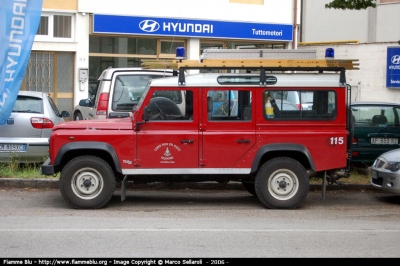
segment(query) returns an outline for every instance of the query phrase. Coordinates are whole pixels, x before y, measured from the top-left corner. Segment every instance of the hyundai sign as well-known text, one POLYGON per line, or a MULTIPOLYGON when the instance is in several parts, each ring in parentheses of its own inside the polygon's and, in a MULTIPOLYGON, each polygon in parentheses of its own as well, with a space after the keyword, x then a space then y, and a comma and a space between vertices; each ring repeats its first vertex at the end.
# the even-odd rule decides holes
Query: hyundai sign
POLYGON ((400 47, 388 47, 387 50, 387 68, 386 83, 386 87, 391 88, 400 88, 400 47))
POLYGON ((289 24, 270 24, 260 23, 238 22, 213 21, 207 20, 180 19, 166 18, 141 17, 106 15, 95 14, 93 20, 93 33, 125 34, 130 35, 143 35, 168 36, 206 38, 221 38, 263 40, 286 41, 292 41, 293 31, 293 25, 289 24))

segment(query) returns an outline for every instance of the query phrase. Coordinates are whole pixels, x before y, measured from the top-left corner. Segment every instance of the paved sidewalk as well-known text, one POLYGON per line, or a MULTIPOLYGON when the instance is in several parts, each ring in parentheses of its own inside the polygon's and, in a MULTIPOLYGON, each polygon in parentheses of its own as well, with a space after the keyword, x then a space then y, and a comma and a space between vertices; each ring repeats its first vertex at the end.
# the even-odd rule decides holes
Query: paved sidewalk
MULTIPOLYGON (((167 189, 169 190, 176 189, 180 190, 185 189, 212 190, 245 190, 240 182, 230 182, 223 184, 216 182, 179 182, 169 183, 157 182, 145 184, 135 184, 131 182, 128 182, 128 189, 152 189, 156 190, 167 189)), ((32 179, 18 178, 0 178, 0 188, 59 188, 59 178, 36 178, 32 179)), ((343 182, 341 185, 335 184, 329 184, 326 186, 326 190, 367 190, 374 189, 370 184, 347 184, 343 182)), ((310 190, 322 190, 322 185, 318 184, 310 184, 310 190)))

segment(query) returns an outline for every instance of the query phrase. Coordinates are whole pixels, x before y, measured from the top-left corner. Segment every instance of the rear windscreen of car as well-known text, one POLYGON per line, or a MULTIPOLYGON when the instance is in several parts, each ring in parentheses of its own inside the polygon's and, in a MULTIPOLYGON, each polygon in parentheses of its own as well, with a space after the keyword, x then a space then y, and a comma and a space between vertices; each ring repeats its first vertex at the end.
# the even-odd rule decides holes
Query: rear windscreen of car
POLYGON ((16 101, 12 112, 23 113, 34 113, 43 114, 43 100, 40 98, 31 97, 27 96, 20 96, 22 95, 18 96, 16 101))
POLYGON ((399 108, 390 106, 352 106, 352 113, 354 117, 355 126, 364 126, 362 127, 369 126, 392 126, 390 125, 399 126, 399 108))

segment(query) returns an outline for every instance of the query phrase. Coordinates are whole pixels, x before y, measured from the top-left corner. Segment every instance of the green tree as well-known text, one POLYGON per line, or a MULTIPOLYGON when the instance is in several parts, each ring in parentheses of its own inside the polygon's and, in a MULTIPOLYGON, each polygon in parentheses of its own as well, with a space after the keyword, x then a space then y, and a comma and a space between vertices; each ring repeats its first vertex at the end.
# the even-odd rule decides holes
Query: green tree
POLYGON ((366 8, 371 7, 375 8, 376 6, 375 0, 333 0, 333 1, 325 5, 325 8, 341 9, 345 10, 347 9, 351 10, 355 10, 368 9, 366 8))

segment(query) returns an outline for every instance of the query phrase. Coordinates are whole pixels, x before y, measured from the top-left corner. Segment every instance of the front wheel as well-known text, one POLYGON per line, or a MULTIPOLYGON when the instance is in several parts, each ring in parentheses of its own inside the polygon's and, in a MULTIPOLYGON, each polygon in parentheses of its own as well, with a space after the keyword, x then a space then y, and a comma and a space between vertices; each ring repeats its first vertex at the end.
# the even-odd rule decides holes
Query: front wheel
POLYGON ((297 161, 291 158, 281 157, 268 161, 262 165, 257 174, 255 181, 255 188, 257 196, 261 202, 263 204, 268 208, 275 209, 292 209, 297 208, 306 197, 309 190, 309 177, 304 167, 297 161))
POLYGON ((65 200, 74 208, 98 209, 106 205, 113 195, 116 184, 114 174, 109 164, 102 159, 94 156, 82 156, 72 159, 63 169, 60 176, 60 191, 65 200))
POLYGON ((81 113, 79 111, 77 114, 76 112, 74 119, 75 121, 82 120, 83 120, 83 117, 81 113))

